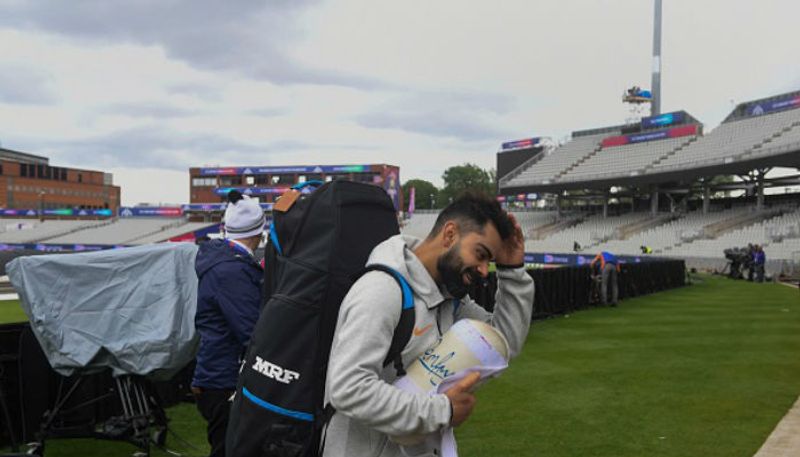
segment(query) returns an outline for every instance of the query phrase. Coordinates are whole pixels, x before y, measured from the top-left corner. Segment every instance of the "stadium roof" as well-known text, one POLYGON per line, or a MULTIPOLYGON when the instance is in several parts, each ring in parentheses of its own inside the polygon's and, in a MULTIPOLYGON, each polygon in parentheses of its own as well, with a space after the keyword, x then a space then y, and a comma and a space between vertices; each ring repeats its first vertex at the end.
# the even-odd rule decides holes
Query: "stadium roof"
POLYGON ((641 129, 633 135, 623 135, 631 130, 631 126, 613 126, 572 132, 572 140, 546 156, 532 159, 500 180, 500 192, 504 194, 539 192, 558 192, 577 189, 607 189, 613 186, 644 187, 669 183, 690 183, 699 179, 721 175, 743 175, 753 170, 781 167, 800 168, 800 90, 741 103, 728 116, 722 124, 706 135, 702 135, 702 124, 683 110, 674 113, 685 127, 677 125, 644 131, 646 118, 642 120, 641 129), (675 131, 688 128, 691 132, 675 131), (611 156, 612 152, 619 152, 616 157, 611 156))

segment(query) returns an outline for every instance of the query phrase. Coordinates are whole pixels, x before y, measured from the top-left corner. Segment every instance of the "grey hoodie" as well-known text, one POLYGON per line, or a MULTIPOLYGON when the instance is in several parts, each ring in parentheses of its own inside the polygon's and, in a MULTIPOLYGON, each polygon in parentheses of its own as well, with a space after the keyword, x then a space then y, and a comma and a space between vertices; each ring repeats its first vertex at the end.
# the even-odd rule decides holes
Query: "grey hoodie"
MULTIPOLYGON (((389 435, 397 436, 438 431, 450 424, 451 414, 449 400, 443 393, 428 397, 403 391, 391 385, 397 375, 392 365, 382 367, 395 329, 400 319, 402 294, 397 283, 388 273, 370 271, 355 283, 342 303, 330 355, 326 386, 326 399, 336 410, 326 431, 324 457, 355 457, 434 456, 441 452, 423 445, 402 448, 388 439, 389 435)), ((504 334, 509 343, 512 358, 519 353, 528 333, 531 317, 534 294, 533 280, 523 269, 497 270, 499 283, 494 314, 488 313, 467 296, 458 305, 439 288, 413 251, 422 241, 406 235, 397 235, 383 242, 372 251, 368 263, 380 263, 399 271, 408 281, 414 293, 416 321, 410 341, 402 353, 403 365, 407 366, 429 348, 459 319, 470 318, 488 322, 504 334)))

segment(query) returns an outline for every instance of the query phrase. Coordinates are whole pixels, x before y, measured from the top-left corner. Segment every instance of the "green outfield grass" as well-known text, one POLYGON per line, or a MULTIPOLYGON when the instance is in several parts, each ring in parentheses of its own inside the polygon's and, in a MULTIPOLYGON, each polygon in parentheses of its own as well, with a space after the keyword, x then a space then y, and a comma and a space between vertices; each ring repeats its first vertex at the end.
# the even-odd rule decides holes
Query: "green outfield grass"
MULTIPOLYGON (((185 457, 199 457, 208 455, 209 449, 205 436, 205 424, 193 404, 182 404, 166 410, 170 419, 169 426, 171 430, 167 437, 167 449, 180 453, 185 457)), ((87 439, 75 439, 73 440, 49 440, 46 445, 46 456, 51 457, 87 457, 130 456, 138 449, 130 444, 122 442, 102 441, 87 439)), ((0 301, 0 324, 23 322, 27 322, 27 317, 21 308, 18 300, 0 301)), ((150 452, 153 457, 170 456, 171 454, 162 450, 155 448, 150 452)), ((0 449, 0 452, 8 452, 10 449, 0 449)))
POLYGON ((27 317, 21 308, 18 300, 8 300, 4 301, 0 301, 0 324, 24 322, 27 322, 27 317))
MULTIPOLYGON (((167 443, 164 449, 151 448, 151 457, 160 457, 175 456, 172 452, 176 452, 185 457, 206 457, 210 450, 205 437, 205 425, 193 404, 181 404, 167 410, 170 421, 169 426, 172 431, 167 435, 167 443)), ((90 439, 63 439, 46 441, 45 454, 48 457, 127 457, 132 455, 139 449, 129 443, 109 441, 101 441, 90 439)))
MULTIPOLYGON (((480 390, 474 415, 457 432, 460 456, 699 457, 751 457, 800 394, 800 301, 797 291, 780 285, 737 282, 706 276, 700 284, 622 302, 619 308, 592 309, 534 324, 522 355, 513 361, 509 371, 480 390)), ((203 422, 193 405, 186 404, 168 409, 172 428, 192 446, 168 436, 168 447, 189 456, 207 455, 203 422)), ((47 456, 128 456, 135 449, 127 444, 82 440, 54 441, 48 443, 47 456)), ((157 450, 152 455, 168 455, 157 450)))
POLYGON ((522 355, 513 361, 507 373, 478 392, 478 403, 472 418, 457 431, 461 456, 695 457, 751 457, 800 394, 800 299, 796 290, 776 284, 755 284, 708 276, 701 284, 623 302, 619 308, 594 309, 534 324, 522 355))

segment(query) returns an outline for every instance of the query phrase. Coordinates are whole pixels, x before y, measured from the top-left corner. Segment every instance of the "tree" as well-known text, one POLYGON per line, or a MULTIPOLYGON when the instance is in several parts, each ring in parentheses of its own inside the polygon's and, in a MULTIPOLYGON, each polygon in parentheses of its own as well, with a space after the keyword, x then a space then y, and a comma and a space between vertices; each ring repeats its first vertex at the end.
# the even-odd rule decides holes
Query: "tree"
POLYGON ((415 209, 430 209, 434 208, 439 191, 433 184, 428 181, 417 179, 412 179, 402 185, 402 189, 404 200, 407 205, 410 201, 410 189, 415 187, 415 209))
POLYGON ((467 163, 465 164, 448 168, 443 175, 444 187, 439 193, 439 202, 440 206, 444 206, 450 203, 454 199, 466 191, 481 193, 491 196, 496 194, 492 171, 483 169, 473 164, 467 163))

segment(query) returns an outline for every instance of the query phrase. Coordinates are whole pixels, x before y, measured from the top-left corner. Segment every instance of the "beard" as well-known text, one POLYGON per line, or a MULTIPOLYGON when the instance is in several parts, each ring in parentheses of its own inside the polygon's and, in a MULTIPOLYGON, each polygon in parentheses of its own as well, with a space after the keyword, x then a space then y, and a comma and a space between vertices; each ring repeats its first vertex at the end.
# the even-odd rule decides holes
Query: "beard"
POLYGON ((457 299, 461 299, 468 294, 469 285, 481 280, 480 275, 475 267, 466 268, 463 261, 458 253, 460 246, 458 242, 437 260, 437 269, 441 278, 442 284, 450 295, 457 299), (469 284, 465 283, 464 275, 468 276, 469 284))

